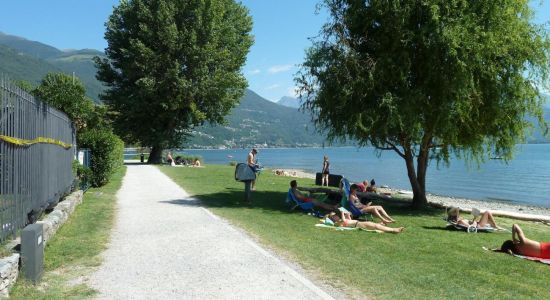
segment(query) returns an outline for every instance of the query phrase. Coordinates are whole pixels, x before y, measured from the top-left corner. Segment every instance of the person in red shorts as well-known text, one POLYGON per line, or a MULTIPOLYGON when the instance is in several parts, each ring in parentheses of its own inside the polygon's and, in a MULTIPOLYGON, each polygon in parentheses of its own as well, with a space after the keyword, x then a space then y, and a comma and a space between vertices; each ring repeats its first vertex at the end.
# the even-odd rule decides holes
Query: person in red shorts
POLYGON ((306 202, 312 202, 315 207, 319 207, 328 211, 334 210, 338 207, 335 205, 331 205, 317 200, 311 197, 308 197, 304 195, 298 190, 297 185, 297 181, 293 179, 290 183, 291 188, 294 195, 299 201, 306 202))
POLYGON ((508 240, 503 243, 501 247, 501 251, 511 254, 517 254, 525 256, 535 257, 543 259, 550 259, 550 242, 540 242, 536 241, 526 238, 521 228, 515 223, 512 228, 512 240, 508 240))

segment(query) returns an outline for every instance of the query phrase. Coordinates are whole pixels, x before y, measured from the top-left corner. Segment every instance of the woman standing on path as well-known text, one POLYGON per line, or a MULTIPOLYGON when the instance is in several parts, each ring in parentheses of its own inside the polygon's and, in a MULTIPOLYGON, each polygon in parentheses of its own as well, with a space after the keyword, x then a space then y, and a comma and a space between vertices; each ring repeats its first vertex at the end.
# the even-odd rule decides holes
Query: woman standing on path
POLYGON ((330 164, 328 158, 329 157, 325 155, 324 157, 322 173, 322 186, 328 186, 329 180, 329 168, 330 164))

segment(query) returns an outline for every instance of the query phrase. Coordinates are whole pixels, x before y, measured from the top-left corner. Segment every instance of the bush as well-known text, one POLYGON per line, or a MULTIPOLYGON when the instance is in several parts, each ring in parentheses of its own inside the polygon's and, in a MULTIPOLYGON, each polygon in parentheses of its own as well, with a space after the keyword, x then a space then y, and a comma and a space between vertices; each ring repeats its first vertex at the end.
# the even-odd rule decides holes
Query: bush
POLYGON ((231 166, 236 166, 237 165, 237 161, 230 161, 229 164, 231 166))
POLYGON ((81 164, 78 160, 74 160, 72 165, 73 169, 73 174, 74 174, 77 181, 75 188, 86 189, 90 186, 93 175, 93 173, 91 169, 81 164))
POLYGON ((83 132, 80 136, 80 147, 85 148, 89 148, 91 151, 91 168, 92 172, 90 182, 93 187, 99 187, 108 183, 110 177, 123 163, 123 154, 124 144, 120 138, 109 130, 93 129, 83 132))

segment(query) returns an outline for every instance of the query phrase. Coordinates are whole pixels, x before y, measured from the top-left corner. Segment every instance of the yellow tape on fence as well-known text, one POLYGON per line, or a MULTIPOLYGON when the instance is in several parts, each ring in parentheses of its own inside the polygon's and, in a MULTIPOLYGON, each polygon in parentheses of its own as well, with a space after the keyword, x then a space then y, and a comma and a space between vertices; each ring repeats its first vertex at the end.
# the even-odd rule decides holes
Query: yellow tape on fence
POLYGON ((40 137, 38 137, 32 140, 18 139, 20 138, 11 137, 3 135, 0 135, 0 140, 16 145, 24 147, 32 146, 31 145, 40 143, 45 144, 52 144, 60 146, 66 149, 70 149, 73 145, 65 143, 61 141, 50 138, 40 137))

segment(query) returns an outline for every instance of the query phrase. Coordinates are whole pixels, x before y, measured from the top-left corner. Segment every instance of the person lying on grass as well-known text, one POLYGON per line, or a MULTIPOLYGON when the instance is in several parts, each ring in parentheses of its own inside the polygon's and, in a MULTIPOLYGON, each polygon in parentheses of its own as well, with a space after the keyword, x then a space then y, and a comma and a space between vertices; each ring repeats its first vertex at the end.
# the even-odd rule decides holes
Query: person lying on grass
POLYGON ((372 230, 376 230, 384 232, 393 233, 401 233, 405 228, 403 227, 393 228, 383 225, 368 221, 363 221, 353 220, 349 211, 341 208, 340 211, 340 216, 333 212, 332 212, 326 216, 337 226, 341 227, 360 228, 372 230))
POLYGON ((290 181, 290 185, 292 192, 296 198, 300 201, 305 202, 309 202, 313 203, 314 206, 317 207, 324 209, 328 211, 334 210, 338 207, 335 205, 331 205, 315 199, 311 197, 308 197, 302 194, 298 189, 297 181, 295 180, 290 181))
POLYGON ((460 217, 459 213, 460 211, 458 207, 451 207, 447 212, 448 215, 447 220, 448 221, 455 224, 467 227, 473 226, 479 228, 483 228, 489 225, 494 228, 501 230, 504 229, 497 225, 491 212, 487 210, 481 216, 480 220, 476 221, 477 216, 474 215, 474 219, 470 221, 460 217))
POLYGON ((396 221, 388 215, 382 206, 372 205, 371 206, 372 202, 370 202, 365 205, 361 203, 357 195, 357 192, 359 188, 355 183, 350 186, 350 200, 355 207, 364 213, 369 213, 381 219, 384 224, 392 223, 396 221))
POLYGON ((536 241, 526 238, 522 230, 518 224, 514 224, 512 228, 512 240, 508 240, 503 243, 500 250, 503 252, 510 254, 516 254, 526 256, 535 257, 543 259, 550 259, 550 242, 540 242, 536 241))

